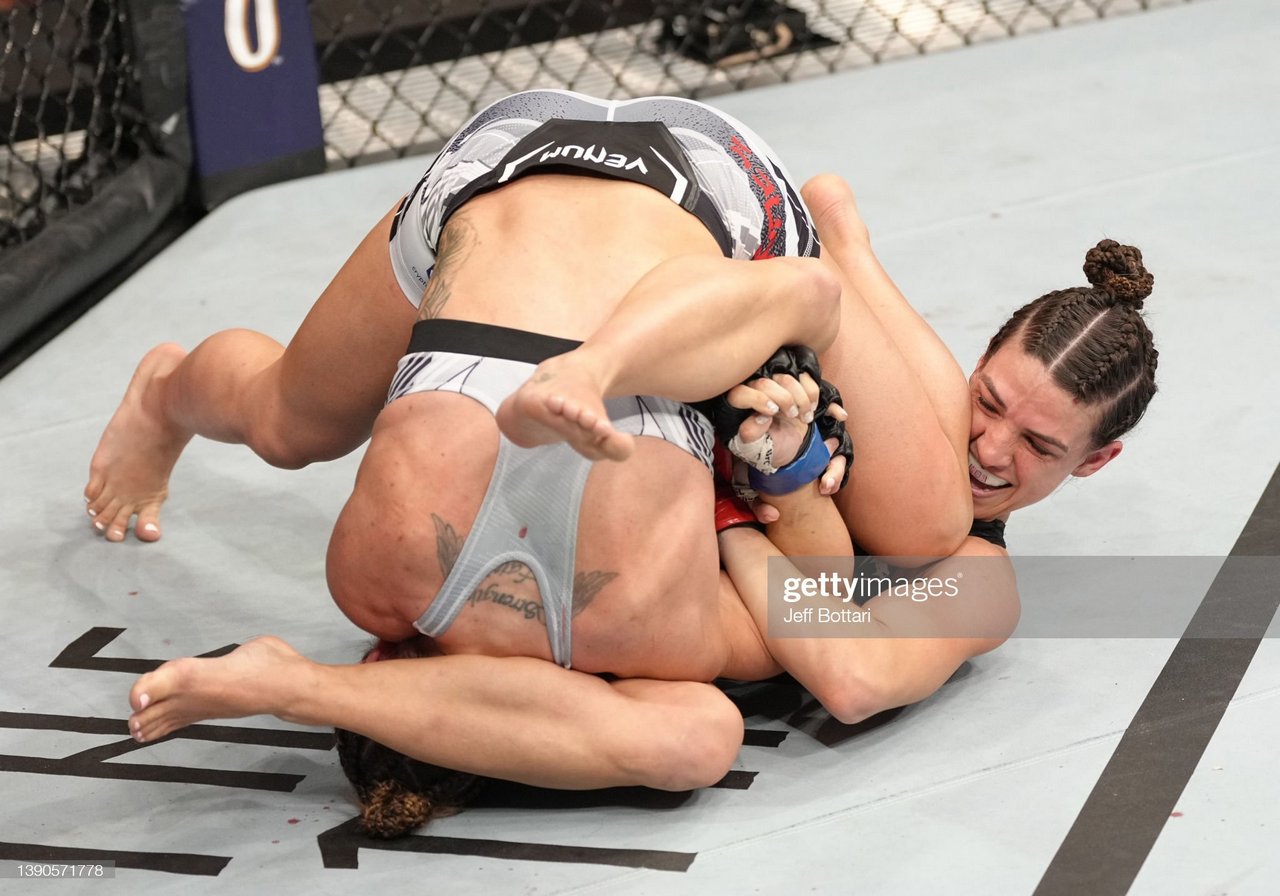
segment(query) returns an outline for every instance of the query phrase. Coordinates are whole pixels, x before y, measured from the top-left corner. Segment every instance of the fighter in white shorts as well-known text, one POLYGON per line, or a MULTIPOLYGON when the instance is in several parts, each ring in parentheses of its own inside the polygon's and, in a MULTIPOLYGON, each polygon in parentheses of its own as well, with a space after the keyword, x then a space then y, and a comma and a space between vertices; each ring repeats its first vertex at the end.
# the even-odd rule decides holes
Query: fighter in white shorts
MULTIPOLYGON (((807 212, 781 164, 758 136, 733 118, 695 101, 665 97, 611 102, 565 91, 542 90, 512 95, 481 111, 449 141, 399 208, 391 231, 390 252, 397 279, 410 303, 417 304, 431 276, 439 237, 451 214, 472 198, 530 173, 564 173, 626 180, 654 188, 703 222, 727 258, 758 259, 786 255, 817 256, 819 246, 807 212)), ((554 659, 564 666, 571 665, 571 602, 580 497, 591 464, 564 444, 523 450, 502 437, 497 462, 476 521, 456 562, 415 628, 435 638, 447 630, 479 583, 503 562, 523 562, 537 579, 554 659)), ((575 342, 463 320, 421 320, 389 390, 388 403, 408 394, 444 390, 470 396, 494 413, 501 402, 527 380, 536 363, 574 348, 575 342)), ((709 466, 713 434, 705 417, 685 405, 651 395, 612 400, 606 407, 617 430, 665 439, 709 466)))

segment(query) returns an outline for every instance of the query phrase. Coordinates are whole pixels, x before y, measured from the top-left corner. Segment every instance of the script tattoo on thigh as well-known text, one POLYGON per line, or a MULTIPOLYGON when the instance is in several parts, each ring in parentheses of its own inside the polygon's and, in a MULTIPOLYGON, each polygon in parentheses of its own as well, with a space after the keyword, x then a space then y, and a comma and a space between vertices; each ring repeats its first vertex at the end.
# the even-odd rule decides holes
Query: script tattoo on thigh
MULTIPOLYGON (((487 602, 507 607, 531 620, 536 619, 545 624, 545 610, 542 602, 535 599, 518 597, 513 593, 516 588, 531 582, 537 587, 536 579, 531 569, 523 562, 511 560, 494 567, 479 586, 468 596, 467 603, 472 606, 487 602)), ((575 617, 589 606, 605 586, 618 577, 618 572, 596 570, 579 572, 574 575, 571 614, 575 617)), ((433 512, 431 518, 436 531, 437 554, 443 575, 447 578, 451 573, 461 553, 463 541, 451 524, 433 512)))
POLYGON ((535 577, 527 565, 518 561, 507 561, 494 568, 485 579, 467 598, 467 603, 472 606, 487 602, 506 607, 521 614, 528 620, 537 620, 545 625, 545 612, 543 604, 535 599, 518 597, 513 592, 517 586, 536 581, 535 577))
POLYGON ((464 262, 475 239, 475 231, 463 212, 458 212, 448 223, 441 234, 436 262, 420 304, 419 320, 434 319, 440 315, 452 294, 452 280, 458 267, 464 262))

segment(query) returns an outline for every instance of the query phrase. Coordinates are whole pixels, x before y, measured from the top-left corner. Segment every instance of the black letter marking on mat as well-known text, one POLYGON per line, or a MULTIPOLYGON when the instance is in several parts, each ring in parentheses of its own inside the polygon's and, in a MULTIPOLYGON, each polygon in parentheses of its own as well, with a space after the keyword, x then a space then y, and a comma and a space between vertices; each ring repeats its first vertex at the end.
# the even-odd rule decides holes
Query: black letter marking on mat
POLYGON ((1167 821, 1244 676, 1280 604, 1280 587, 1257 572, 1264 567, 1249 559, 1280 555, 1280 472, 1277 468, 1218 575, 1116 748, 1036 889, 1036 896, 1085 893, 1102 895, 1127 893, 1167 821), (1197 636, 1207 631, 1221 631, 1223 619, 1232 620, 1239 635, 1231 638, 1197 636))
POLYGON ((475 856, 495 859, 605 865, 682 872, 686 871, 698 854, 652 850, 617 849, 567 845, 415 835, 384 841, 375 841, 357 831, 357 819, 353 818, 321 834, 317 838, 325 868, 357 869, 359 849, 375 849, 388 851, 475 856))
POLYGON ((71 731, 81 733, 121 735, 124 740, 91 748, 62 758, 29 757, 0 754, 0 771, 106 779, 195 784, 290 793, 306 776, 108 762, 104 761, 172 739, 190 739, 229 743, 254 744, 303 749, 327 750, 332 748, 333 740, 329 734, 203 725, 193 725, 162 739, 142 745, 131 738, 125 720, 0 711, 0 728, 71 731))
POLYGON ((144 852, 64 847, 22 843, 0 842, 0 860, 24 862, 47 862, 64 863, 113 861, 116 867, 194 875, 217 876, 230 861, 231 857, 184 853, 144 852))
MULTIPOLYGON (((97 653, 123 633, 125 629, 101 627, 94 627, 71 643, 50 663, 50 668, 80 669, 90 671, 107 671, 122 672, 140 675, 153 670, 162 664, 164 660, 98 657, 97 653)), ((239 644, 232 644, 198 655, 203 658, 211 658, 225 655, 237 648, 239 644)))

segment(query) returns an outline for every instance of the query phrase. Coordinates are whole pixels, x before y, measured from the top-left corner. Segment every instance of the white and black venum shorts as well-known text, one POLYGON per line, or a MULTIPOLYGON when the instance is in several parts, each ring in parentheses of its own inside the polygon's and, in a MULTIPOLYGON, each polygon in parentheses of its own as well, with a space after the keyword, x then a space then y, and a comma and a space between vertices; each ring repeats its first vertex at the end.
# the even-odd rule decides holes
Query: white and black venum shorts
POLYGON ((404 198, 392 226, 390 249, 397 280, 415 308, 431 275, 439 236, 450 215, 476 194, 499 187, 527 173, 586 173, 631 181, 653 187, 698 217, 716 240, 726 258, 747 259, 819 255, 818 239, 796 186, 768 145, 741 122, 704 104, 677 97, 653 97, 613 102, 563 90, 535 90, 508 96, 478 113, 445 145, 411 193, 404 198))

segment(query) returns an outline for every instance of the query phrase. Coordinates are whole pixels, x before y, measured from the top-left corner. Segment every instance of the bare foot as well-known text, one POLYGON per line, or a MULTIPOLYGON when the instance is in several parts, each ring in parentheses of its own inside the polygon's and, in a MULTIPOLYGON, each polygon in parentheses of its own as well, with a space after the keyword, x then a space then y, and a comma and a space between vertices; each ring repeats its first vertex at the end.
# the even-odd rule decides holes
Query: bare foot
POLYGON ((167 662, 155 670, 140 677, 130 690, 130 704, 134 711, 129 720, 130 732, 138 741, 154 741, 188 725, 205 720, 280 713, 285 702, 278 693, 279 686, 299 681, 299 671, 311 663, 282 640, 268 636, 253 639, 225 656, 214 658, 184 658, 167 662))
POLYGON ((143 541, 155 541, 160 538, 159 509, 168 494, 168 482, 172 469, 191 435, 176 428, 166 420, 161 405, 160 389, 165 379, 187 354, 182 348, 173 344, 162 344, 149 351, 138 365, 121 404, 104 431, 91 460, 89 481, 84 492, 88 514, 108 541, 123 542, 133 515, 137 515, 136 536, 143 541))
POLYGON ((499 428, 513 443, 525 447, 566 441, 579 453, 591 460, 625 460, 634 451, 634 437, 614 428, 604 408, 602 385, 575 362, 572 352, 540 363, 531 378, 501 404, 496 415, 499 428))

